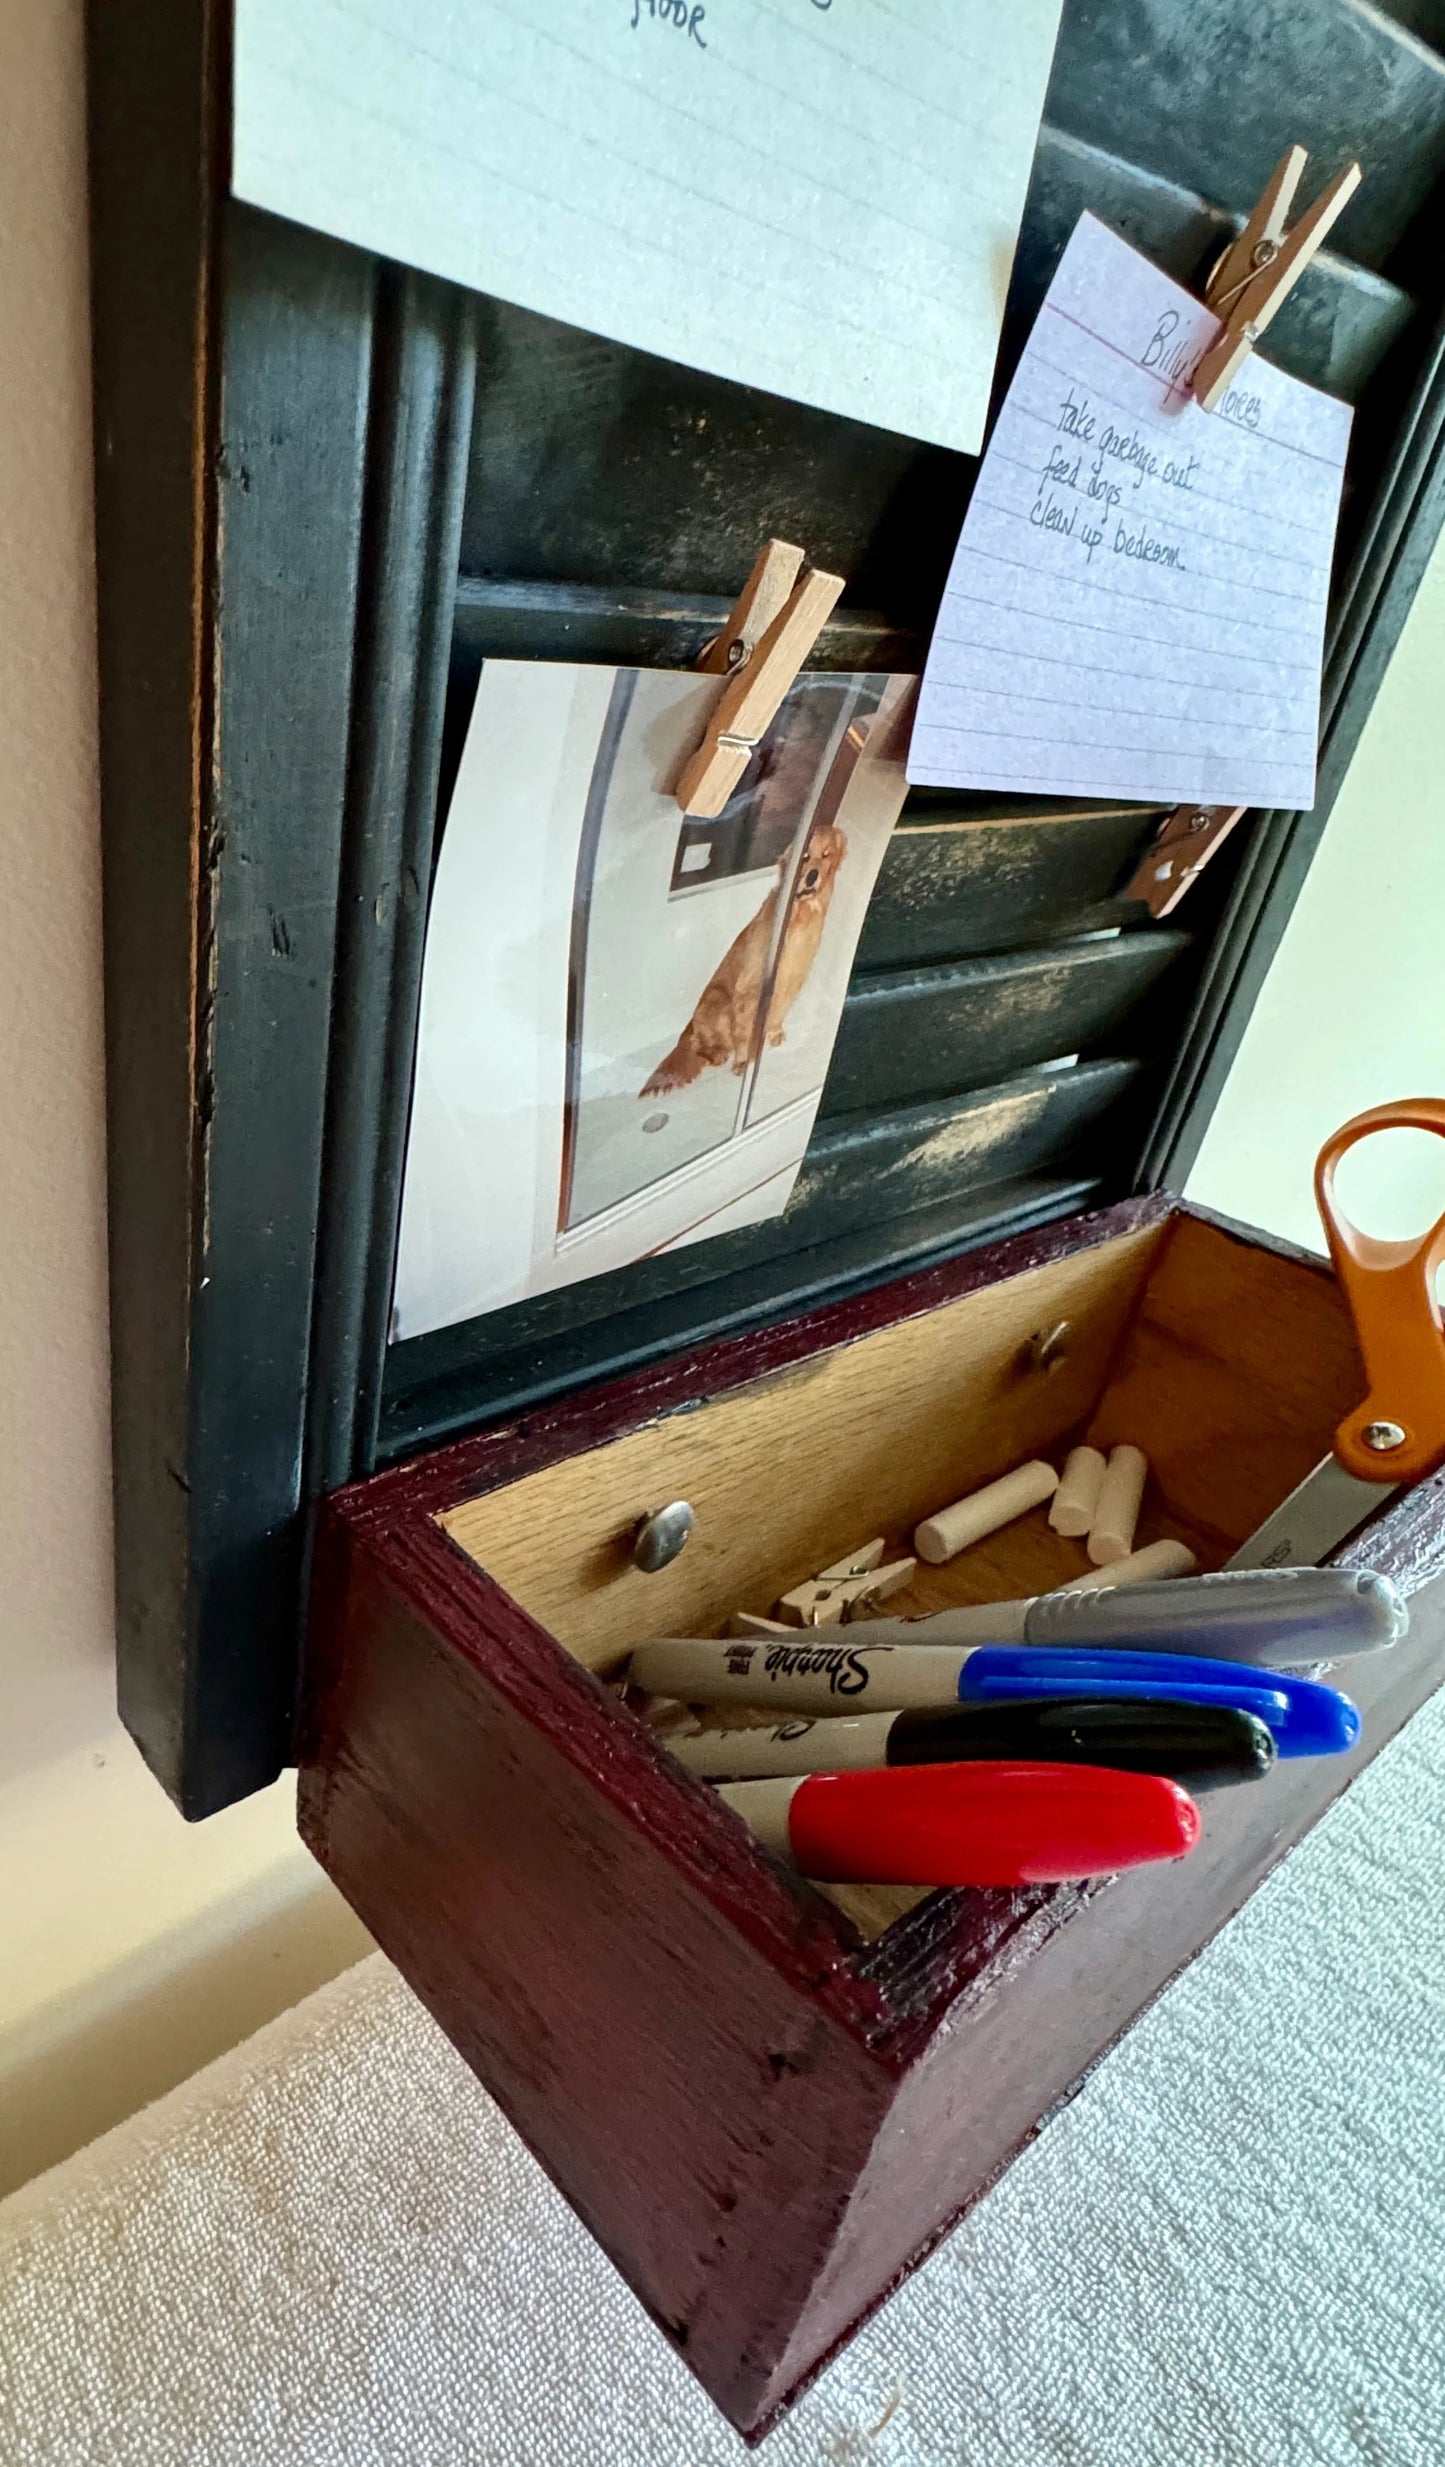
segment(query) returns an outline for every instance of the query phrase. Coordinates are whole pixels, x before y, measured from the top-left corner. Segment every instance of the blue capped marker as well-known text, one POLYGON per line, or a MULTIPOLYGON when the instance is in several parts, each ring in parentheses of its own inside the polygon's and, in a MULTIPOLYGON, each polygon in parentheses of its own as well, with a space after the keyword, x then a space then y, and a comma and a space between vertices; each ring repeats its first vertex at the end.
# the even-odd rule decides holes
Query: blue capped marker
POLYGON ((1281 1759, 1348 1752, 1359 1740, 1362 1719, 1354 1703, 1333 1687, 1288 1673, 1175 1654, 1084 1652, 1038 1648, 982 1647, 969 1654, 956 1681, 958 1697, 963 1702, 1021 1701, 1044 1697, 1129 1698, 1236 1707, 1261 1719, 1273 1734, 1281 1759))
POLYGON ((628 1675, 640 1689, 696 1704, 737 1702, 785 1713, 854 1714, 1073 1697, 1092 1700, 1149 1699, 1207 1706, 1234 1706, 1266 1723, 1282 1757, 1340 1753, 1356 1745, 1361 1725, 1356 1705, 1332 1687, 1284 1671, 1184 1654, 981 1644, 962 1653, 937 1645, 890 1642, 882 1621, 862 1622, 834 1637, 803 1629, 794 1635, 730 1640, 663 1638, 637 1648, 628 1675))

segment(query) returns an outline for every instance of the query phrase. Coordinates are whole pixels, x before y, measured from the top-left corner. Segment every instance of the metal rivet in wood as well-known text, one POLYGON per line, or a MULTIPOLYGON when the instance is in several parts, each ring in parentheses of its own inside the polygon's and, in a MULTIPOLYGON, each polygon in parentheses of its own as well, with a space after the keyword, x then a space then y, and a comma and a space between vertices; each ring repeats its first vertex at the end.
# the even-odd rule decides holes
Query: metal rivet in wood
POLYGON ((671 1564, 680 1554, 695 1526, 695 1513, 689 1502, 677 1500, 649 1512, 639 1522, 634 1535, 632 1553, 634 1565, 643 1573, 657 1573, 671 1564))
POLYGON ((1030 1339, 1026 1351, 1029 1369, 1052 1373, 1062 1368, 1072 1332, 1072 1323, 1066 1319, 1060 1319, 1047 1329, 1037 1331, 1030 1339))

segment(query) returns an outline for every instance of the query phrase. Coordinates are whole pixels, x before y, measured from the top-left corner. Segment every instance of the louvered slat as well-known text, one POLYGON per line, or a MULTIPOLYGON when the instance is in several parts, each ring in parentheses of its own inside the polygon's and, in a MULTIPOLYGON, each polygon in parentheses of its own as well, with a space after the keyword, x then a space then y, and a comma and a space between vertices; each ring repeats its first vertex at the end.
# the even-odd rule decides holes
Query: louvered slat
POLYGON ((1142 910, 1121 895, 1158 826, 1162 809, 979 797, 972 802, 989 810, 977 815, 959 811, 969 800, 919 793, 889 843, 865 922, 857 960, 862 971, 997 952, 1059 936, 1141 923, 1142 910))
POLYGON ((1337 246, 1356 263, 1382 269, 1431 195, 1445 143, 1445 62, 1367 0, 1134 0, 1073 0, 1064 12, 1045 112, 1048 123, 1199 191, 1234 213, 1246 212, 1287 144, 1297 141, 1308 147, 1318 176, 1357 156, 1369 173, 1337 234, 1337 246))
POLYGON ((1190 950, 1190 936, 1183 931, 1156 930, 1080 941, 1028 953, 856 976, 847 999, 823 1100, 823 1115, 832 1116, 944 1096, 998 1082, 1059 1055, 1136 1052, 1151 1041, 1147 999, 1190 950))
POLYGON ((966 1098, 820 1125, 783 1218, 674 1251, 395 1348, 383 1420, 382 1451, 394 1452, 447 1429, 446 1387, 518 1401, 764 1314, 779 1312, 839 1279, 867 1282, 937 1247, 956 1247, 960 1220, 984 1233, 1038 1204, 1045 1189, 1067 1206, 1083 1205, 1111 1164, 1117 1122, 1139 1071, 1131 1062, 1102 1061, 1065 1070, 1035 1072, 966 1098))

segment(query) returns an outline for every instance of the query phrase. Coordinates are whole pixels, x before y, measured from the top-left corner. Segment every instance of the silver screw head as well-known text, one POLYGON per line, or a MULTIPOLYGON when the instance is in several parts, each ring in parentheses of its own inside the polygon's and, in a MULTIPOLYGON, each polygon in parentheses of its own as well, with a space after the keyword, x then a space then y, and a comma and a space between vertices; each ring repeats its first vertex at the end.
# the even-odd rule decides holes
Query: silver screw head
POLYGON ((676 1500, 648 1513, 638 1523, 633 1540, 632 1555, 634 1565, 643 1573, 658 1573, 678 1557, 694 1528, 696 1514, 688 1501, 676 1500))
POLYGON ((1393 1421, 1381 1420, 1366 1425, 1362 1435, 1366 1446, 1376 1453, 1390 1452, 1404 1444, 1407 1435, 1403 1427, 1393 1421))
POLYGON ((1035 1331, 1025 1349, 1028 1368, 1052 1374, 1063 1368, 1073 1331, 1072 1324, 1068 1319, 1061 1319, 1048 1328, 1035 1331))

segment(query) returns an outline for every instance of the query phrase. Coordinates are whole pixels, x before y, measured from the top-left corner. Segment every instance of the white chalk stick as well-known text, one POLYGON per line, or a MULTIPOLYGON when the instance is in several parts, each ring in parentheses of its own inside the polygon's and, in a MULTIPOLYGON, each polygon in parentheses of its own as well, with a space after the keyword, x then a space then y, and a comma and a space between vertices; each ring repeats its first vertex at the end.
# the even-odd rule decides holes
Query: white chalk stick
POLYGON ((1052 1496, 1058 1479, 1053 1467, 1035 1459, 921 1523, 914 1534, 914 1546, 919 1555, 932 1564, 943 1564, 968 1546, 1008 1524, 1052 1496))
POLYGON ((1146 1456, 1137 1448, 1126 1444, 1115 1447, 1109 1455, 1087 1541, 1088 1557, 1097 1565, 1107 1565, 1131 1553, 1148 1467, 1146 1456))
POLYGON ((1087 1591, 1193 1575, 1198 1565, 1195 1554, 1179 1541, 1169 1539, 1159 1541, 1053 1588, 1055 1592, 1087 1591))
POLYGON ((1093 1524, 1107 1462, 1101 1451, 1082 1444, 1070 1451, 1052 1501, 1048 1520, 1052 1529, 1063 1536, 1081 1538, 1089 1533, 1093 1524))

